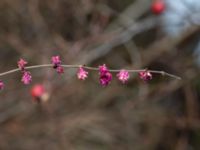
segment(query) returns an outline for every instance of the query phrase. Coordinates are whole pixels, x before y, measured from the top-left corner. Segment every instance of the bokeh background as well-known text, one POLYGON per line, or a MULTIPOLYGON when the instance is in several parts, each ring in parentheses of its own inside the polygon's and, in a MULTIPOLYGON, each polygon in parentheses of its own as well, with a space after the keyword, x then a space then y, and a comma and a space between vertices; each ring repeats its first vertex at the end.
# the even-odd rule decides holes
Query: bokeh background
POLYGON ((16 62, 22 57, 32 65, 50 63, 51 55, 60 55, 64 64, 84 64, 95 67, 105 63, 111 68, 115 69, 124 68, 130 68, 134 69, 145 68, 164 71, 181 76, 183 80, 178 80, 159 75, 153 75, 153 79, 147 84, 139 79, 137 74, 132 74, 129 82, 125 85, 114 79, 110 85, 104 88, 99 85, 97 72, 90 72, 89 78, 84 82, 76 80, 76 69, 65 69, 64 75, 59 75, 52 69, 46 68, 31 70, 33 81, 31 85, 26 86, 21 83, 21 73, 14 73, 1 77, 7 86, 0 93, 0 150, 7 150, 136 150, 200 150, 200 83, 198 61, 199 26, 198 17, 199 9, 192 9, 198 5, 198 0, 183 4, 181 0, 165 0, 165 10, 159 14, 152 13, 151 4, 157 1, 145 0, 0 0, 0 73, 17 67, 16 62), (30 93, 32 86, 39 83, 43 84, 49 96, 48 101, 36 103, 30 93))

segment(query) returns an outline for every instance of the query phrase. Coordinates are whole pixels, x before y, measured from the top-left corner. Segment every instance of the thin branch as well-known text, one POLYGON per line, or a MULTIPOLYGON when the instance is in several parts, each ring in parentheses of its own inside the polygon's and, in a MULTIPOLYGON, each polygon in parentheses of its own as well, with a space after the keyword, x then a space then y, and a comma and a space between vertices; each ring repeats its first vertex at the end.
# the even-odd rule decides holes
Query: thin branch
MULTIPOLYGON (((89 70, 97 71, 100 69, 97 67, 91 67, 83 65, 61 65, 62 67, 67 68, 77 68, 82 67, 89 70)), ((148 70, 150 73, 155 73, 160 74, 164 76, 166 76, 180 80, 181 80, 181 77, 162 71, 154 70, 148 70)), ((28 70, 34 69, 41 68, 49 67, 53 67, 53 65, 51 64, 43 64, 41 65, 28 66, 24 68, 28 70)), ((9 74, 20 71, 20 69, 19 68, 15 68, 17 69, 13 69, 2 73, 0 73, 0 76, 8 75, 9 74)), ((138 73, 144 71, 148 71, 146 70, 148 69, 124 69, 127 71, 131 73, 138 73)), ((117 69, 109 69, 110 72, 118 72, 121 70, 117 69)))

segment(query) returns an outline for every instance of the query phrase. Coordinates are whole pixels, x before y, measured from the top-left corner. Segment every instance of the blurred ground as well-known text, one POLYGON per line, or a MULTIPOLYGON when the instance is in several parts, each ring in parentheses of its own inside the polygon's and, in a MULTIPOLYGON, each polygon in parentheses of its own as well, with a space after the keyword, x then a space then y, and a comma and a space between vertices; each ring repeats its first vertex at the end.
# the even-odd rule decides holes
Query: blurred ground
POLYGON ((33 81, 32 85, 24 86, 20 81, 20 74, 16 73, 0 78, 6 82, 6 89, 0 93, 0 150, 59 150, 63 149, 72 150, 194 150, 200 149, 200 122, 199 118, 200 108, 200 86, 199 69, 195 63, 195 56, 193 56, 193 50, 199 39, 199 26, 192 26, 174 38, 166 36, 162 30, 159 15, 153 15, 150 8, 152 1, 147 0, 43 0, 0 0, 0 57, 1 61, 0 68, 1 72, 15 68, 17 60, 22 57, 26 59, 30 65, 49 63, 51 55, 60 54, 65 64, 86 64, 90 66, 96 66, 105 63, 111 68, 148 68, 156 70, 163 70, 181 76, 182 80, 180 81, 154 74, 154 78, 148 85, 139 80, 134 73, 126 86, 121 84, 115 79, 107 88, 102 88, 98 83, 98 74, 92 71, 87 81, 81 82, 77 80, 75 74, 76 70, 70 69, 65 71, 65 75, 59 76, 52 70, 48 68, 31 71, 33 76, 33 81), (29 91, 35 83, 43 83, 51 96, 48 102, 37 104, 33 102, 29 91))

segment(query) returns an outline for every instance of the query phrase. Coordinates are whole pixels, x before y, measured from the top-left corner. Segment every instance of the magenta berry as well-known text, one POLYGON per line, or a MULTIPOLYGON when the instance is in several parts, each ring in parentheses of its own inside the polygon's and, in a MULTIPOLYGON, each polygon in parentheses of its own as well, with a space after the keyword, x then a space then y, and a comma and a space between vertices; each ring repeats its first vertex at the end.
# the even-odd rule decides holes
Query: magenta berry
POLYGON ((112 78, 112 74, 109 72, 107 72, 100 75, 100 83, 102 86, 106 86, 111 82, 112 78))
POLYGON ((101 66, 99 66, 99 75, 100 75, 99 79, 100 83, 102 86, 106 86, 110 83, 112 79, 112 75, 107 68, 105 64, 101 66))
POLYGON ((84 70, 84 68, 83 67, 79 67, 79 69, 77 73, 77 78, 81 80, 85 80, 88 76, 88 72, 84 70))
POLYGON ((60 56, 52 56, 51 61, 54 66, 54 68, 56 68, 61 65, 61 63, 60 56))
POLYGON ((64 68, 61 66, 57 66, 56 71, 58 71, 56 72, 60 74, 64 73, 64 68))
POLYGON ((31 83, 32 79, 31 73, 27 71, 24 71, 23 74, 21 81, 26 85, 31 83))
POLYGON ((118 79, 123 83, 126 83, 128 81, 129 77, 129 72, 125 70, 122 69, 117 75, 118 79))
POLYGON ((147 81, 151 80, 152 78, 152 74, 147 70, 145 71, 143 71, 139 72, 139 75, 142 80, 146 82, 147 81))
POLYGON ((99 66, 99 69, 100 73, 104 73, 108 72, 108 70, 105 64, 101 65, 103 66, 99 66))
POLYGON ((4 89, 5 85, 4 85, 3 81, 0 80, 0 90, 4 89))
POLYGON ((51 61, 53 65, 53 68, 56 69, 57 73, 62 74, 60 73, 64 73, 64 69, 61 65, 61 61, 60 56, 52 56, 51 61))
POLYGON ((27 63, 24 59, 20 59, 17 63, 19 68, 21 71, 23 75, 22 74, 22 78, 21 81, 25 84, 29 84, 32 80, 32 78, 31 73, 25 70, 25 66, 27 63))
POLYGON ((17 62, 19 69, 23 71, 25 67, 25 65, 28 63, 23 59, 22 58, 17 62))

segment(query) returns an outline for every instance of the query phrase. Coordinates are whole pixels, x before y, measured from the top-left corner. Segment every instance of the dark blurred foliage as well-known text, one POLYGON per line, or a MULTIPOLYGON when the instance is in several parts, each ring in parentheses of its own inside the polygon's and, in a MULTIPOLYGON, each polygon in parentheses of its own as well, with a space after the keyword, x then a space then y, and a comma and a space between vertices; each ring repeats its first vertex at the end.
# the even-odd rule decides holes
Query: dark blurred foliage
POLYGON ((32 85, 24 86, 20 81, 21 73, 14 73, 0 78, 6 82, 6 88, 0 94, 0 150, 58 150, 62 149, 73 150, 194 150, 200 149, 200 122, 199 118, 200 108, 200 88, 199 69, 196 65, 192 50, 199 34, 199 28, 195 26, 175 38, 165 36, 161 30, 159 17, 152 14, 150 10, 151 0, 145 0, 39 0, 0 0, 0 56, 1 62, 0 67, 2 72, 15 68, 17 60, 22 57, 26 59, 30 65, 49 63, 51 56, 57 54, 61 55, 64 64, 85 64, 91 66, 96 66, 105 63, 111 68, 148 68, 156 70, 163 70, 181 76, 181 81, 155 74, 154 79, 147 84, 138 79, 137 74, 133 74, 127 85, 123 85, 114 79, 109 87, 103 88, 98 84, 98 72, 90 72, 89 78, 83 82, 76 80, 76 69, 66 69, 64 75, 57 75, 54 70, 49 68, 32 70, 33 80, 32 85), (43 83, 50 97, 48 102, 34 103, 30 93, 31 86, 37 83, 43 83))

